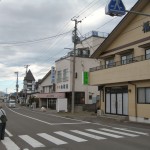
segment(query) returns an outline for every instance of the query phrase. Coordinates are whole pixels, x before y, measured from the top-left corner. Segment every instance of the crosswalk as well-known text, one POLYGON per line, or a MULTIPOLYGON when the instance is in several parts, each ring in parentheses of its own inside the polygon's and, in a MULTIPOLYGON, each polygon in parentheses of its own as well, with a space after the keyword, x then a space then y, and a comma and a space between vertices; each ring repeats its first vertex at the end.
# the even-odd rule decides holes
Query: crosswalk
MULTIPOLYGON (((83 131, 79 130, 60 131, 56 131, 49 134, 50 133, 37 133, 36 136, 41 137, 37 139, 39 139, 42 138, 47 141, 49 142, 49 144, 61 145, 65 144, 69 144, 70 141, 79 142, 86 142, 90 140, 90 139, 97 140, 106 140, 109 138, 121 138, 132 137, 132 138, 140 136, 149 136, 149 134, 144 132, 135 131, 123 128, 115 128, 111 127, 113 128, 106 128, 88 129, 84 129, 83 131)), ((34 149, 34 148, 38 148, 47 147, 43 143, 29 135, 18 135, 19 138, 25 143, 34 149)), ((8 133, 8 137, 5 137, 5 140, 2 140, 3 145, 5 146, 7 150, 21 150, 17 144, 17 141, 13 142, 12 138, 12 134, 11 137, 9 132, 5 132, 8 133)), ((29 150, 28 148, 24 148, 23 150, 29 150)))

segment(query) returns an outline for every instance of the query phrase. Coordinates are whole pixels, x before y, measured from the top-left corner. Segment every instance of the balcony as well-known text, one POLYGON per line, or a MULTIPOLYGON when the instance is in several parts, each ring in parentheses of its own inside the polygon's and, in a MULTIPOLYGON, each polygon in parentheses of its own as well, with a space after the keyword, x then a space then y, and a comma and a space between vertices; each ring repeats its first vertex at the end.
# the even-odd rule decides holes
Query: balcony
POLYGON ((108 65, 98 66, 99 67, 90 68, 90 85, 111 84, 109 83, 119 83, 123 82, 134 81, 145 80, 150 79, 150 68, 149 70, 150 64, 150 54, 146 55, 141 55, 143 56, 134 57, 130 59, 122 61, 112 63, 108 65))

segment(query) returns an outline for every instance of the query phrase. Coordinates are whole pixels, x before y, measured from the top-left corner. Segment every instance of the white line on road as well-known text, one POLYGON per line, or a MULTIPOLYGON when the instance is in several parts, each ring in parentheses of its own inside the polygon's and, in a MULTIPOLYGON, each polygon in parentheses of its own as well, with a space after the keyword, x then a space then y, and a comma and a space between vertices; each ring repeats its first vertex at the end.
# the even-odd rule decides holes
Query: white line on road
POLYGON ((19 137, 29 144, 34 148, 43 147, 45 147, 45 145, 44 145, 38 141, 27 135, 20 135, 19 137))
POLYGON ((67 142, 61 140, 52 136, 45 133, 38 133, 40 134, 36 134, 43 138, 57 145, 67 144, 67 142))
POLYGON ((94 132, 95 133, 104 135, 116 138, 123 138, 123 136, 113 134, 105 132, 92 129, 86 129, 87 131, 94 132))
POLYGON ((140 135, 137 135, 129 133, 118 131, 104 128, 100 128, 101 130, 110 132, 119 134, 128 136, 132 137, 136 137, 140 135))
POLYGON ((6 134, 10 137, 14 136, 6 129, 5 130, 6 134))
POLYGON ((98 140, 106 139, 106 138, 99 136, 88 133, 77 130, 70 130, 70 131, 78 134, 83 135, 87 137, 88 137, 98 140))
POLYGON ((20 150, 20 149, 9 137, 5 137, 5 139, 1 141, 3 143, 7 150, 20 150))
MULTIPOLYGON (((77 124, 77 123, 50 123, 39 119, 28 116, 17 112, 11 109, 8 109, 11 111, 17 114, 25 117, 28 118, 41 122, 49 125, 56 125, 69 124, 77 124)), ((55 115, 49 115, 52 116, 59 117, 60 118, 72 120, 77 121, 82 121, 78 123, 78 124, 83 124, 86 123, 84 124, 89 123, 91 122, 88 122, 80 120, 67 118, 55 115)))
POLYGON ((75 141, 78 142, 84 142, 88 140, 83 139, 73 135, 60 131, 56 132, 53 133, 55 133, 62 136, 75 141))
POLYGON ((135 133, 143 135, 150 135, 147 133, 137 131, 129 130, 122 128, 115 128, 114 126, 114 129, 116 129, 129 132, 135 133))

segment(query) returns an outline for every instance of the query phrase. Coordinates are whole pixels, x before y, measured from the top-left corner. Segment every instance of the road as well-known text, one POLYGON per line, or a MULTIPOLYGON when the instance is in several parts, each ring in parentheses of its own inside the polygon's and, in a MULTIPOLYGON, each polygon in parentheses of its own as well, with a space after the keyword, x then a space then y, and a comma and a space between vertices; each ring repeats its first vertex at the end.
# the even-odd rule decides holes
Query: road
POLYGON ((0 150, 97 150, 101 149, 106 150, 117 150, 115 149, 122 150, 150 150, 150 127, 142 125, 138 126, 138 124, 119 123, 117 122, 115 123, 99 121, 89 122, 85 118, 83 122, 80 118, 73 119, 60 116, 54 113, 47 112, 33 111, 23 107, 9 108, 8 109, 7 104, 4 108, 7 114, 8 120, 6 129, 5 140, 0 142, 0 150))

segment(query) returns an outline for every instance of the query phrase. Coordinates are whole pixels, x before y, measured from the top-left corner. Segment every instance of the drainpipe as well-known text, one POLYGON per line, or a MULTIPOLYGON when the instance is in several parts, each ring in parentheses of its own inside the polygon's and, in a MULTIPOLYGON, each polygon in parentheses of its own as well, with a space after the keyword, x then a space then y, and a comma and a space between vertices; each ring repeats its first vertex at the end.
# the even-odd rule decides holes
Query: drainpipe
POLYGON ((137 121, 137 95, 136 84, 135 84, 131 82, 127 82, 130 84, 135 86, 135 115, 137 121))

